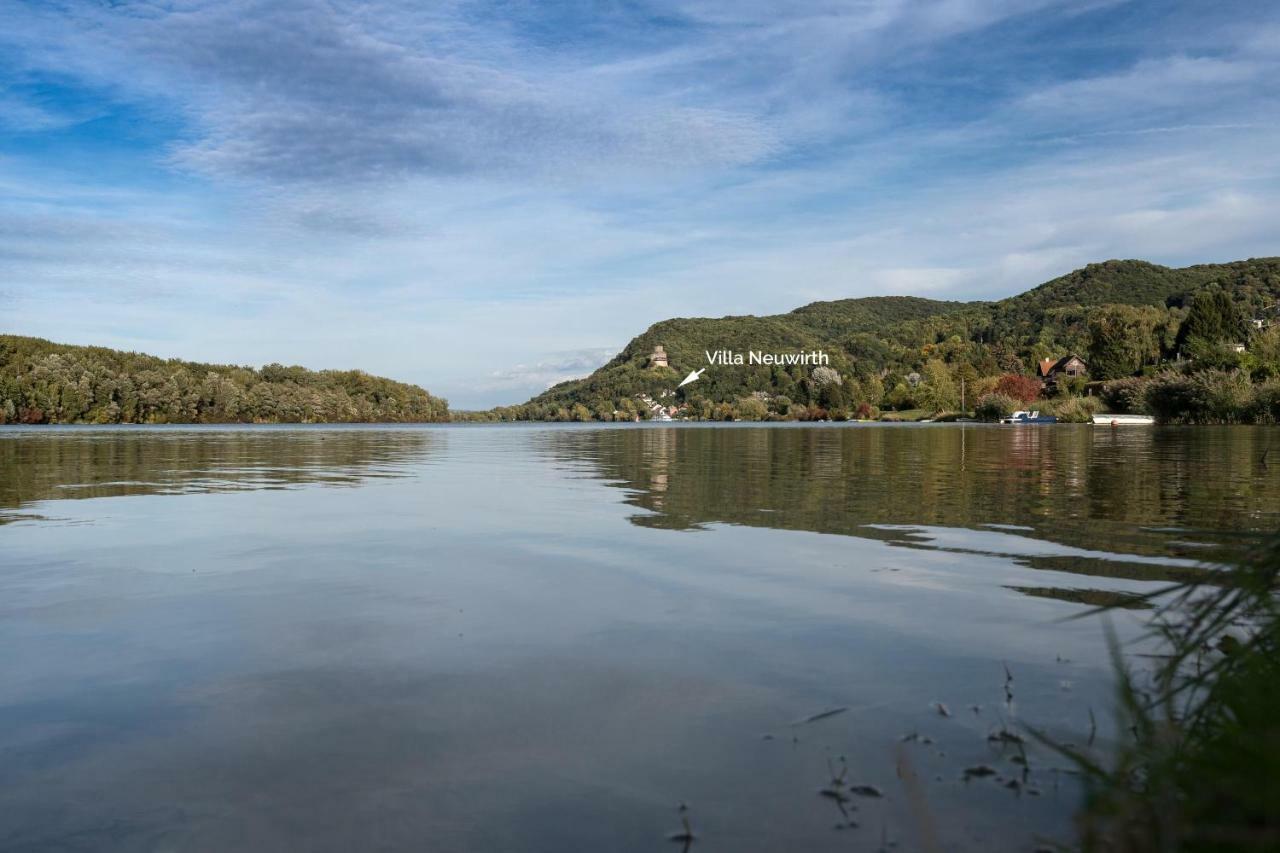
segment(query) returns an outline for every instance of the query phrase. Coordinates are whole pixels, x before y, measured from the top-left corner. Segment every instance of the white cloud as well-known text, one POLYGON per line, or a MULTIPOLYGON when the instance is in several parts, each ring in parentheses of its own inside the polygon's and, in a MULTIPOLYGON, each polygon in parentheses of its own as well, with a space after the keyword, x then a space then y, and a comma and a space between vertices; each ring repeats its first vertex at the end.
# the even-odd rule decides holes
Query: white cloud
POLYGON ((588 348, 574 351, 548 353, 546 359, 530 364, 518 364, 508 368, 493 371, 475 383, 475 390, 482 392, 498 392, 518 394, 541 391, 566 380, 584 377, 617 354, 612 348, 588 348))
POLYGON ((1083 119, 1091 122, 1120 113, 1125 116, 1173 107, 1183 110, 1213 98, 1221 98, 1224 89, 1252 82, 1273 69, 1267 64, 1253 60, 1178 55, 1140 61, 1122 72, 1098 76, 1090 76, 1050 86, 1027 95, 1019 105, 1026 111, 1050 118, 1056 123, 1074 122, 1083 119))

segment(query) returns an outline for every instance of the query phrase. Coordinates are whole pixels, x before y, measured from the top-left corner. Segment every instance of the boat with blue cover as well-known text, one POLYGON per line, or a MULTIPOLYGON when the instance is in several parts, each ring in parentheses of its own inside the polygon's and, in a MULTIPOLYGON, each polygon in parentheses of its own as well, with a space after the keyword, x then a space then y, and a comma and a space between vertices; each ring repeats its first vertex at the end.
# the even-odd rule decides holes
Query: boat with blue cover
POLYGON ((1013 412, 1010 416, 1001 419, 1001 423, 1006 424, 1022 425, 1031 424, 1052 424, 1057 423, 1057 418, 1053 416, 1041 415, 1038 410, 1031 411, 1023 410, 1013 412))

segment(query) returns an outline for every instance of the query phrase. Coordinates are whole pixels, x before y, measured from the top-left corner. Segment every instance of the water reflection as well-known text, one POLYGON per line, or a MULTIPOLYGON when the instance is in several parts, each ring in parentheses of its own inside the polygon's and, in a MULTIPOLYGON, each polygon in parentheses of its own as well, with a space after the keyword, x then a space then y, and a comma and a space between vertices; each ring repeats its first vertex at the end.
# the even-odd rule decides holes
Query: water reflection
POLYGON ((1031 567, 1103 577, 1171 581, 1205 576, 1197 567, 1207 560, 1229 560, 1241 538, 1280 527, 1280 470, 1264 464, 1266 449, 1278 441, 1270 428, 1114 429, 1064 426, 1048 429, 1014 429, 979 426, 696 429, 692 428, 544 432, 539 437, 545 452, 567 464, 590 460, 601 478, 628 491, 627 502, 645 511, 630 518, 636 526, 693 531, 714 523, 860 536, 902 545, 1001 555, 1031 567))
POLYGON ((242 428, 228 429, 13 429, 0 433, 0 524, 26 516, 20 511, 39 501, 133 495, 175 494, 294 488, 310 484, 350 487, 371 479, 404 476, 408 467, 445 450, 448 435, 440 431, 416 429, 372 429, 242 428))
POLYGON ((1053 429, 868 427, 818 428, 669 429, 543 432, 539 437, 549 451, 564 460, 592 459, 602 477, 632 491, 630 503, 649 511, 632 519, 637 525, 688 530, 710 523, 729 523, 866 536, 868 524, 913 524, 952 527, 1021 529, 1036 537, 1071 545, 1165 555, 1205 545, 1204 535, 1273 529, 1280 518, 1280 469, 1269 469, 1262 458, 1267 448, 1280 442, 1268 427, 1124 430, 1061 426, 1053 429), (1170 530, 1185 530, 1188 541, 1171 540, 1170 530))

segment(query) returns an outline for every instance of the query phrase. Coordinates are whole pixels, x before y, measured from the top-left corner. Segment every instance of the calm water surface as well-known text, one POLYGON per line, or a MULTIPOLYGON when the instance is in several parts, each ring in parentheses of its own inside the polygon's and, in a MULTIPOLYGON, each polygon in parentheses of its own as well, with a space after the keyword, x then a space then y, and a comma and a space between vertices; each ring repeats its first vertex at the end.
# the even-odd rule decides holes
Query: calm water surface
MULTIPOLYGON (((1004 723, 1031 723, 1069 741, 1087 738, 1090 708, 1108 737, 1109 679, 1100 621, 1065 618, 1196 573, 1258 532, 1280 528, 1280 466, 1263 459, 1280 441, 1275 428, 717 427, 503 427, 10 429, 0 433, 0 843, 8 851, 430 850, 435 851, 669 851, 684 801, 702 851, 919 849, 931 833, 946 850, 1029 850, 1042 838, 1068 838, 1077 785, 1053 756, 1029 746, 1030 775, 986 737, 1004 723), (850 783, 876 785, 886 796, 855 801, 854 829, 819 791, 844 762, 850 783), (999 777, 962 781, 964 767, 991 765, 999 777)), ((1135 637, 1143 612, 1132 608, 1113 618, 1122 637, 1135 637)))

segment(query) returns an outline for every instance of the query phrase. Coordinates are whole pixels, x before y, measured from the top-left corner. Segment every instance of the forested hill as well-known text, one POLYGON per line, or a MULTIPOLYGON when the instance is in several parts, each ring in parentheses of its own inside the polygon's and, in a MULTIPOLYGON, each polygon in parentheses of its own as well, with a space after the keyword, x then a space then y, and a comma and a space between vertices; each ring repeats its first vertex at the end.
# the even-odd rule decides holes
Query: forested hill
POLYGON ((301 367, 272 364, 261 368, 195 363, 103 348, 64 345, 37 338, 0 335, 0 423, 298 423, 331 422, 432 422, 449 420, 448 403, 419 387, 355 371, 312 371, 301 367))
MULTIPOLYGON (((892 404, 886 397, 906 377, 935 361, 962 375, 985 377, 1011 373, 1033 374, 1036 361, 1076 353, 1087 356, 1100 322, 1133 326, 1134 372, 1176 355, 1178 331, 1196 294, 1215 288, 1228 293, 1245 335, 1245 321, 1274 312, 1280 297, 1280 257, 1174 269, 1138 260, 1115 260, 1092 264, 1010 298, 991 302, 949 302, 902 296, 860 298, 814 303, 781 315, 672 319, 659 322, 631 341, 616 357, 586 378, 558 384, 522 406, 495 410, 494 416, 535 419, 590 416, 605 419, 631 413, 637 394, 661 395, 689 371, 708 366, 704 351, 716 349, 782 351, 822 349, 829 354, 833 370, 856 381, 871 380, 864 401, 872 407, 892 404), (658 343, 670 354, 670 369, 648 367, 648 357, 658 343)), ((678 400, 706 414, 709 404, 731 403, 750 395, 813 403, 812 368, 758 366, 711 367, 696 384, 680 390, 678 400)), ((1125 373, 1126 365, 1107 371, 1125 373)))

